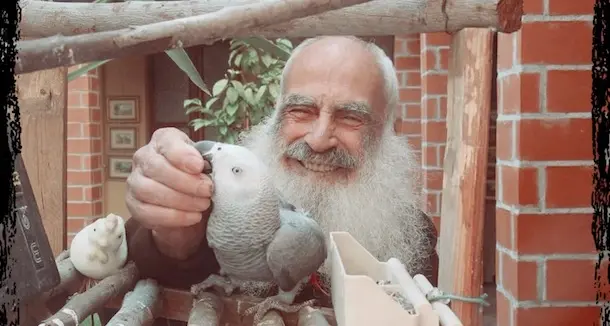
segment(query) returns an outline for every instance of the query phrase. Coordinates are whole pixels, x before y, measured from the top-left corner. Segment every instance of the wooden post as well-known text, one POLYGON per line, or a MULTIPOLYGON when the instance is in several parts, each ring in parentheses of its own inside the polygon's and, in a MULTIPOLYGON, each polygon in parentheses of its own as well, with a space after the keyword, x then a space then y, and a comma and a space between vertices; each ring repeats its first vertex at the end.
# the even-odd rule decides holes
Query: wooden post
MULTIPOLYGON (((483 250, 484 205, 486 188, 489 114, 490 116, 492 78, 493 74, 492 56, 493 33, 491 29, 463 29, 453 35, 450 54, 448 87, 447 130, 448 138, 444 166, 441 218, 439 273, 439 288, 447 293, 468 297, 477 297, 482 294, 483 268, 482 260, 483 250)), ((453 300, 451 304, 452 309, 465 326, 482 326, 482 305, 453 300)))
POLYGON ((66 148, 67 102, 67 68, 62 68, 44 70, 17 76, 18 96, 21 116, 22 136, 22 157, 27 170, 36 200, 53 253, 57 255, 65 248, 66 234, 66 148))

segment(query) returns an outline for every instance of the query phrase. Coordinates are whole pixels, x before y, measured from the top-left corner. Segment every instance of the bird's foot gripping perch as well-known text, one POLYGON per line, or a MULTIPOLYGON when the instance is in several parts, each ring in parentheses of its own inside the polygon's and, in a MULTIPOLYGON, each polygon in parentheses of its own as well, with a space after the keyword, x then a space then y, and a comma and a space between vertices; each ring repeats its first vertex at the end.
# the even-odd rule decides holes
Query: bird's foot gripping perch
POLYGON ((244 311, 244 315, 250 315, 254 314, 253 321, 253 325, 258 325, 268 311, 272 310, 276 310, 287 313, 295 313, 299 311, 306 306, 312 306, 315 302, 315 300, 309 300, 299 304, 294 305, 290 303, 287 303, 285 298, 282 294, 278 294, 267 298, 261 302, 251 307, 244 311))
POLYGON ((211 288, 213 288, 220 292, 223 292, 226 296, 230 296, 234 292, 237 287, 231 280, 229 277, 215 274, 211 274, 208 278, 201 282, 192 286, 191 289, 191 293, 196 296, 205 291, 211 288))

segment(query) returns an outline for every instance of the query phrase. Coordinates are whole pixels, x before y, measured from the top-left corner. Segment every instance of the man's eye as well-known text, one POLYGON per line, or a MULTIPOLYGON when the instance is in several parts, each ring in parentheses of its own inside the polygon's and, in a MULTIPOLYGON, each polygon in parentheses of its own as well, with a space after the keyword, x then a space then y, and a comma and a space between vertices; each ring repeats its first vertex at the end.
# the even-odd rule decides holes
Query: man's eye
POLYGON ((309 108, 293 108, 289 110, 288 113, 294 116, 301 117, 305 117, 313 114, 313 110, 309 108))
POLYGON ((363 123, 364 121, 360 117, 352 115, 346 115, 339 118, 345 123, 351 125, 358 125, 363 123))

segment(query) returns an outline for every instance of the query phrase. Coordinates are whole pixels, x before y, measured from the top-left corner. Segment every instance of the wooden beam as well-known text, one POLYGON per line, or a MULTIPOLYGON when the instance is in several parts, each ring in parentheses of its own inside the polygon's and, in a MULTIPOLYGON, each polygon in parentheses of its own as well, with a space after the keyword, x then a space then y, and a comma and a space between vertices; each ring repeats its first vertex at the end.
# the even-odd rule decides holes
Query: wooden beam
MULTIPOLYGON (((238 33, 222 35, 226 38, 259 35, 267 37, 309 37, 319 35, 356 35, 367 36, 454 31, 469 27, 494 28, 501 32, 510 33, 520 30, 523 0, 377 0, 368 3, 324 13, 318 15, 246 30, 242 30, 238 33)), ((105 4, 51 2, 43 1, 31 1, 23 7, 23 18, 20 24, 21 35, 40 38, 61 34, 66 36, 87 33, 109 31, 213 12, 226 7, 255 3, 260 0, 207 0, 205 1, 133 1, 105 4)))
POLYGON ((65 247, 66 234, 66 153, 67 97, 67 68, 57 68, 17 76, 18 95, 21 117, 22 136, 22 155, 47 235, 54 255, 58 255, 65 247))
POLYGON ((131 25, 123 29, 70 36, 57 35, 40 39, 19 41, 17 45, 18 53, 15 66, 15 73, 17 74, 63 66, 68 66, 100 60, 119 58, 137 54, 145 55, 181 47, 185 48, 201 44, 211 44, 217 40, 226 38, 233 34, 246 33, 250 30, 277 23, 284 22, 370 1, 371 0, 271 0, 269 1, 257 1, 239 6, 229 6, 215 12, 163 21, 141 26, 131 25))
MULTIPOLYGON (((486 189, 488 138, 488 131, 490 115, 492 78, 493 74, 492 57, 493 31, 486 29, 464 29, 454 34, 451 42, 448 88, 447 128, 448 136, 444 166, 441 218, 439 284, 441 290, 451 294, 468 297, 477 297, 482 294, 483 272, 482 256, 483 252, 483 231, 485 212, 484 206, 486 189)), ((453 300, 451 304, 452 309, 465 326, 482 326, 482 310, 480 305, 453 300)))

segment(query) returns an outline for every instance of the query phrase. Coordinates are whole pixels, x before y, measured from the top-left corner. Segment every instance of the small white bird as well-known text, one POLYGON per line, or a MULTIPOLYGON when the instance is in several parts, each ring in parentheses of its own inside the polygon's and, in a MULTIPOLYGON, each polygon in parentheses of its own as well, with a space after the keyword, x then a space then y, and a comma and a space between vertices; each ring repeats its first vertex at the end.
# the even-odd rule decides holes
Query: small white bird
POLYGON ((127 258, 127 245, 125 233, 124 220, 122 217, 114 214, 110 214, 105 217, 99 219, 87 226, 77 233, 71 243, 70 250, 70 258, 76 270, 85 276, 95 280, 101 280, 117 272, 125 265, 127 258))

